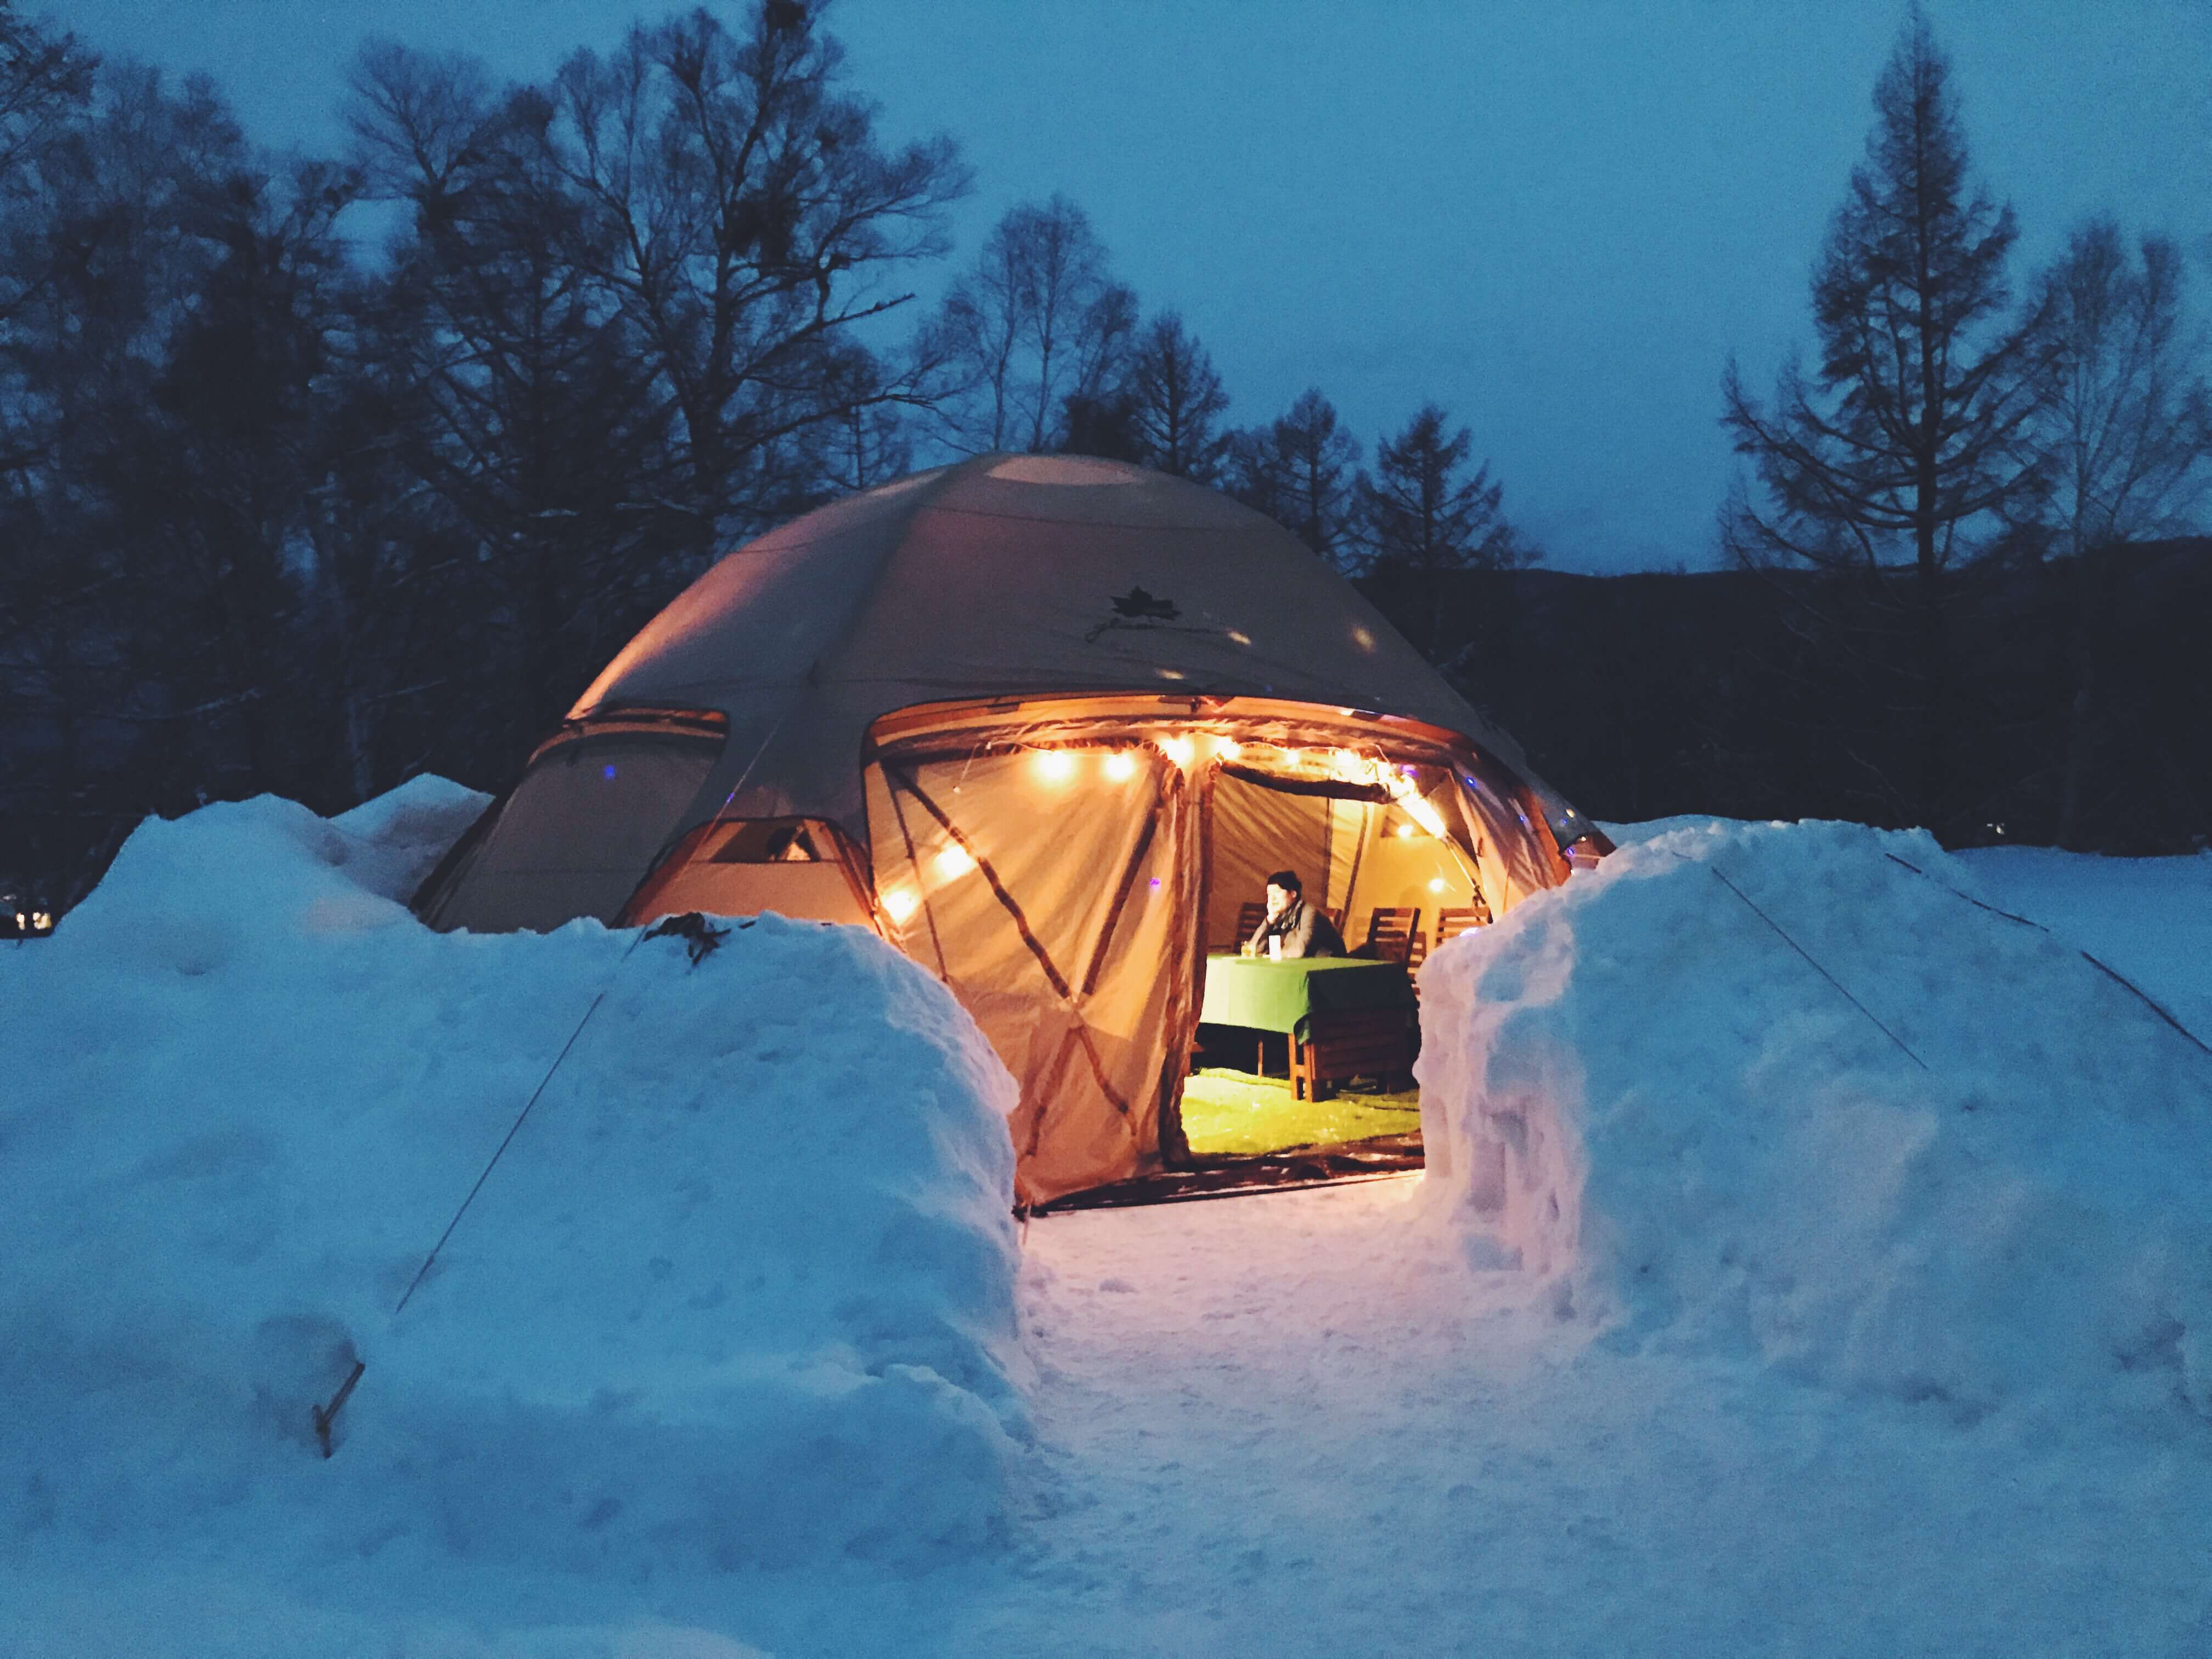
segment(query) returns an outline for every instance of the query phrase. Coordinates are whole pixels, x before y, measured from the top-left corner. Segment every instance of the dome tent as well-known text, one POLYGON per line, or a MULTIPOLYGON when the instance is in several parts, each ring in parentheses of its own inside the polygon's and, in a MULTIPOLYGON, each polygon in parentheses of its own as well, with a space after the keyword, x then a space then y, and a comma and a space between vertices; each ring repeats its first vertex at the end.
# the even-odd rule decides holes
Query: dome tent
POLYGON ((416 896, 417 911, 438 928, 545 929, 580 915, 630 926, 676 912, 778 913, 869 926, 949 982, 1022 1085, 1014 1123, 1022 1198, 1033 1202, 1146 1170, 1181 1151, 1177 1104, 1197 1021, 1205 951, 1233 945, 1238 907, 1276 866, 1299 868, 1311 900, 1358 915, 1374 905, 1508 906, 1565 878, 1561 847, 1593 831, 1537 781, 1513 742, 1484 721, 1342 577, 1268 519, 1191 482, 1115 462, 994 453, 907 477, 810 513, 726 555, 639 632, 416 896))

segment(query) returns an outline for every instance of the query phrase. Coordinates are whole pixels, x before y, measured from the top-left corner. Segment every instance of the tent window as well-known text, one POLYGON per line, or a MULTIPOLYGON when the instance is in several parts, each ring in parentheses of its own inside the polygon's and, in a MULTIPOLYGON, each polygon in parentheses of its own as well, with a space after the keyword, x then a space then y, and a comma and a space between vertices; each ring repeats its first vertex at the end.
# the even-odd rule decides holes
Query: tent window
POLYGON ((811 821, 799 818, 748 820, 738 824, 712 855, 712 862, 721 864, 809 863, 824 861, 826 856, 816 840, 821 826, 810 827, 811 821))
POLYGON ((639 926, 663 915, 690 911, 734 916, 769 913, 875 927, 865 857, 830 820, 795 817, 713 821, 696 829, 678 843, 623 908, 623 923, 639 926))
POLYGON ((611 924, 699 792, 724 746, 720 731, 703 722, 638 714, 563 733, 540 748, 518 785, 486 815, 463 852, 426 884, 417 908, 433 927, 476 931, 549 930, 580 915, 611 924))

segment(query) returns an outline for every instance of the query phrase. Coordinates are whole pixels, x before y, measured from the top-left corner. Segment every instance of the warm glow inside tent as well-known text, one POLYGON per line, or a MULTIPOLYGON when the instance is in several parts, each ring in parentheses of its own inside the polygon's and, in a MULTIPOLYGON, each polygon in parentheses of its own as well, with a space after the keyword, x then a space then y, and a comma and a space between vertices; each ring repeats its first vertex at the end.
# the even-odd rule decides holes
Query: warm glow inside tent
POLYGON ((1567 874, 1560 848, 1593 833, 1346 582, 1277 525, 1208 489, 1155 471, 1085 459, 993 455, 909 477, 809 514, 723 557, 619 654, 418 895, 420 912, 440 928, 545 929, 580 915, 634 925, 666 915, 777 913, 872 927, 951 986, 1023 1087, 1015 1122, 1021 1198, 1036 1202, 1172 1164, 1183 1153, 1177 1110, 1201 1000, 1206 951, 1235 949, 1239 911, 1278 867, 1297 870, 1310 901, 1341 914, 1353 943, 1377 906, 1493 915, 1567 874))

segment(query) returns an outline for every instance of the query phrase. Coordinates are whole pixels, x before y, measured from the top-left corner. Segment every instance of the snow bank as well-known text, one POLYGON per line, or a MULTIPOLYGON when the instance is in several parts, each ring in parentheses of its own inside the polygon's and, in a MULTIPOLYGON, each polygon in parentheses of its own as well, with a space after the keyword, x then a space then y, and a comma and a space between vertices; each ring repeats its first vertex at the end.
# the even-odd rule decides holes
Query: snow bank
POLYGON ((1436 952, 1424 967, 1422 1079, 1430 1205, 1466 1230, 1477 1260, 1541 1273, 1561 1312, 1605 1324, 1620 1340, 1750 1353, 1791 1375, 1858 1391, 1948 1401, 1966 1418, 2045 1388, 2161 1410, 2176 1397, 2212 1416, 2212 1062, 2066 944, 1968 903, 1975 878, 1927 837, 1835 824, 1703 823, 1658 825, 1593 871, 1436 952))
POLYGON ((10 1077, 0 1109, 0 1537, 250 1539, 254 1559, 515 1561, 608 1576, 856 1555, 908 1566, 988 1546, 1002 1534, 1008 1472, 1024 1428, 1014 1319, 1010 1079, 950 994, 861 931, 761 918, 694 966, 683 944, 577 923, 546 937, 434 935, 399 902, 482 799, 427 780, 332 822, 267 797, 141 827, 99 889, 45 945, 0 951, 0 1045, 10 1077), (392 1311, 534 1088, 605 996, 403 1315, 392 1311), (361 1359, 366 1363, 324 1462, 310 1418, 361 1359))

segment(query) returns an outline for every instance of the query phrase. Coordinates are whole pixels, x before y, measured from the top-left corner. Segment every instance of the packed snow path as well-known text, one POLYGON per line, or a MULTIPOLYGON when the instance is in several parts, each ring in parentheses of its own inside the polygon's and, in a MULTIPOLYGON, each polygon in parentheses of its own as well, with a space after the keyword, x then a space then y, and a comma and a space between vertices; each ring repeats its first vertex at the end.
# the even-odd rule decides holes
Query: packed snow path
POLYGON ((84 1550, 73 1564, 46 1559, 0 1604, 0 1652, 43 1655, 384 1653, 471 1659, 862 1656, 1483 1655, 2175 1655, 2212 1653, 2212 1434, 2128 1439, 2023 1413, 1957 1425, 1937 1406, 1911 1407, 1790 1385, 1751 1363, 1620 1354, 1563 1332, 1545 1310, 1515 1307, 1516 1276, 1475 1274, 1406 1214, 1413 1179, 1310 1192, 1048 1218, 1030 1226, 1024 1266, 1024 1306, 1041 1369, 1025 1511, 1006 1554, 905 1577, 851 1566, 606 1584, 465 1565, 398 1580, 368 1559, 329 1577, 255 1583, 250 1571, 84 1550))
POLYGON ((1043 1375, 1038 1415, 1053 1474, 1014 1583, 968 1607, 945 1650, 1057 1653, 1907 1654, 2212 1651, 2212 1510, 2206 1437, 2122 1443, 2025 1415, 1957 1425, 1941 1408, 1850 1400, 1723 1362, 1623 1355, 1561 1334, 1545 1310, 1514 1307, 1518 1276, 1474 1274, 1401 1213, 1414 1189, 1411 1179, 1309 1193, 1043 1218, 1028 1233, 1027 1302, 1043 1375))

